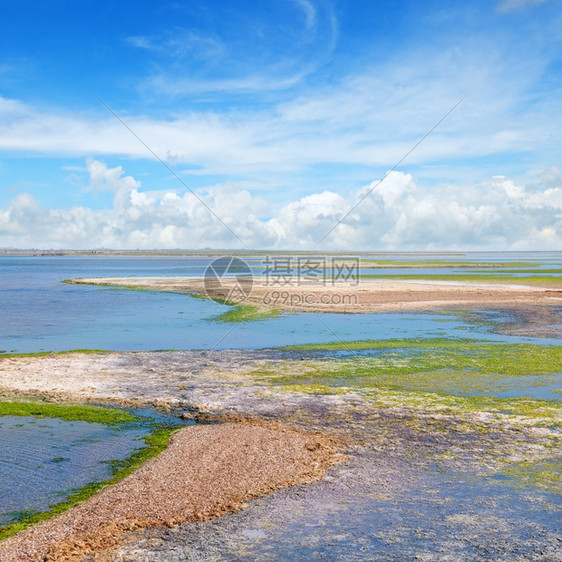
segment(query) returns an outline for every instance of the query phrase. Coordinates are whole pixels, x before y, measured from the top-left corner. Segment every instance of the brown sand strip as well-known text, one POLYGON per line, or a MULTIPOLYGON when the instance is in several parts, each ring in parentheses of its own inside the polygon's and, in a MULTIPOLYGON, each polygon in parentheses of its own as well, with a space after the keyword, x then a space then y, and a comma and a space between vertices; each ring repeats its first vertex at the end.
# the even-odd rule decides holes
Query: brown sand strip
POLYGON ((184 428, 175 435, 167 449, 122 481, 106 489, 75 508, 25 531, 0 543, 0 558, 3 562, 55 560, 79 560, 126 542, 130 532, 142 527, 180 524, 185 521, 211 518, 242 507, 245 500, 293 484, 313 481, 323 475, 325 468, 339 459, 336 443, 326 435, 296 430, 279 424, 225 424, 184 428))
MULTIPOLYGON (((253 283, 249 294, 235 290, 238 282, 234 279, 222 279, 220 289, 213 289, 213 297, 257 306, 263 309, 274 309, 317 312, 367 313, 371 312, 431 310, 438 308, 516 307, 530 305, 562 306, 562 290, 546 286, 538 286, 516 285, 506 283, 448 282, 410 280, 374 280, 362 279, 357 286, 342 282, 333 284, 312 283, 302 284, 295 282, 286 285, 272 286, 261 278, 256 278, 253 283)), ((96 278, 71 280, 77 284, 86 284, 134 287, 159 291, 186 292, 205 296, 207 288, 202 278, 96 278)))

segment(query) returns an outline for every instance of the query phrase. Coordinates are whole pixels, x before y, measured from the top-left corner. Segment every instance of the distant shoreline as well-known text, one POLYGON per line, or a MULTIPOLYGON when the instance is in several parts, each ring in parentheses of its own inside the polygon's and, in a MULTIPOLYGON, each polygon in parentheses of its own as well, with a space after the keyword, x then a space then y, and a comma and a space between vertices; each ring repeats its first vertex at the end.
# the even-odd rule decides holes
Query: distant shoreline
POLYGON ((0 256, 61 256, 138 257, 215 257, 228 255, 233 256, 265 256, 269 255, 280 256, 297 256, 301 255, 326 256, 368 257, 373 256, 399 257, 418 256, 430 257, 435 256, 448 256, 452 257, 478 254, 479 255, 498 255, 535 254, 539 255, 552 254, 562 255, 562 251, 547 250, 505 251, 501 250, 413 251, 366 250, 358 251, 332 251, 276 250, 219 249, 176 249, 168 250, 164 249, 136 250, 96 249, 32 249, 0 248, 0 256))

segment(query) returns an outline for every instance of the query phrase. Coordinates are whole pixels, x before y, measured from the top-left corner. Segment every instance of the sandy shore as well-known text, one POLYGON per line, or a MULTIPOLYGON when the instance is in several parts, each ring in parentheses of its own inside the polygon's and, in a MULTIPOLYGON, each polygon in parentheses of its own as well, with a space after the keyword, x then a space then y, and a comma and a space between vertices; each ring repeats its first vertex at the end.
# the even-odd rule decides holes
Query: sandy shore
MULTIPOLYGON (((426 310, 440 308, 510 307, 533 306, 562 306, 562 291, 554 288, 504 284, 494 284, 384 280, 361 280, 357 286, 345 283, 327 284, 300 284, 272 285, 257 277, 248 292, 238 291, 236 279, 222 279, 221 286, 211 288, 212 296, 232 302, 254 305, 264 309, 273 309, 318 312, 366 313, 373 312, 426 310)), ((206 296, 209 289, 201 278, 174 277, 170 278, 84 278, 72 280, 75 284, 86 284, 131 287, 149 290, 179 292, 206 296)))
POLYGON ((173 438, 169 447, 157 457, 148 462, 124 480, 110 487, 71 510, 0 543, 0 559, 6 562, 57 560, 79 560, 87 555, 96 554, 125 542, 131 532, 145 527, 178 525, 188 520, 208 519, 243 507, 245 500, 292 484, 310 482, 322 476, 325 468, 337 459, 334 442, 325 435, 291 429, 279 424, 256 425, 226 423, 218 425, 183 428, 173 438))
POLYGON ((95 354, 74 353, 39 357, 0 357, 0 393, 13 396, 36 395, 54 400, 153 405, 191 411, 203 418, 270 420, 307 431, 297 432, 274 425, 246 425, 242 423, 195 427, 178 434, 169 450, 143 466, 135 475, 63 515, 0 544, 0 560, 23 560, 40 552, 56 560, 77 554, 77 559, 121 562, 242 559, 270 559, 292 547, 298 560, 304 544, 329 544, 336 558, 352 558, 360 544, 365 559, 388 559, 392 548, 396 559, 435 559, 436 552, 451 559, 482 559, 545 560, 545 553, 560 557, 560 537, 555 528, 557 506, 531 489, 501 488, 509 494, 507 507, 495 488, 476 488, 515 461, 548 461, 560 456, 559 431, 548 417, 538 428, 537 420, 477 410, 452 412, 422 404, 415 408, 389 396, 372 404, 372 395, 350 388, 344 392, 309 394, 275 388, 260 376, 259 369, 278 372, 302 369, 302 358, 274 351, 142 352, 95 354), (306 486, 289 486, 267 495, 272 488, 315 478, 334 458, 333 443, 310 431, 337 436, 346 446, 347 461, 329 466, 326 477, 306 486), (245 499, 257 494, 267 494, 248 503, 248 508, 205 522, 193 519, 241 506, 245 499), (262 544, 271 544, 270 556, 251 555, 262 544), (170 529, 169 522, 187 521, 170 529), (450 490, 455 485, 461 496, 450 490))
MULTIPOLYGON (((152 352, 52 355, 44 357, 6 357, 0 359, 0 395, 41 396, 52 399, 194 409, 203 418, 241 419, 259 417, 291 425, 230 423, 189 428, 178 433, 167 450, 126 479, 58 517, 0 543, 0 560, 151 560, 190 559, 202 549, 208 554, 215 527, 197 544, 188 522, 179 528, 177 537, 165 533, 167 526, 213 517, 242 507, 245 500, 300 482, 316 480, 339 457, 327 432, 350 444, 353 461, 330 468, 335 489, 324 493, 306 492, 302 518, 316 514, 321 522, 331 501, 343 512, 359 498, 392 498, 403 506, 415 496, 421 506, 431 496, 426 488, 418 489, 418 481, 429 474, 428 466, 438 465, 445 470, 492 475, 503 467, 506 459, 550 459, 556 454, 557 431, 527 423, 520 425, 510 417, 471 412, 462 415, 405 407, 398 403, 375 407, 358 391, 311 395, 278 390, 248 371, 261 366, 280 371, 293 362, 298 370, 299 358, 276 357, 274 351, 152 352), (298 430, 294 427, 313 428, 317 433, 298 430)), ((562 291, 544 287, 393 281, 362 281, 357 287, 316 285, 275 287, 255 283, 249 296, 232 293, 234 280, 222 285, 224 299, 269 309, 333 312, 371 312, 433 310, 437 308, 502 309, 525 315, 526 330, 559 322, 562 291)), ((455 512, 447 522, 451 538, 437 539, 435 545, 471 556, 473 551, 459 549, 459 536, 470 546, 481 539, 488 550, 514 559, 521 548, 531 549, 539 560, 545 547, 559 556, 559 537, 545 527, 540 549, 520 534, 526 516, 511 524, 511 515, 484 494, 484 504, 493 506, 492 516, 501 518, 503 543, 488 535, 490 526, 478 511, 469 529, 455 512)), ((74 282, 122 286, 206 295, 203 280, 186 278, 114 278, 110 279, 81 279, 74 282)), ((218 553, 227 543, 233 554, 246 543, 244 522, 232 544, 228 517, 215 524, 225 532, 218 553)), ((410 542, 411 528, 426 525, 424 513, 409 527, 405 527, 403 558, 412 558, 419 550, 410 542)), ((272 498, 259 522, 267 522, 268 512, 288 516, 279 499, 272 498)), ((434 486, 435 506, 456 505, 456 499, 434 486)), ((324 529, 315 536, 327 541, 324 529)), ((430 531, 442 528, 436 519, 430 531)), ((336 543, 339 536, 334 530, 331 540, 336 543)), ((429 558, 433 547, 424 551, 429 558)))

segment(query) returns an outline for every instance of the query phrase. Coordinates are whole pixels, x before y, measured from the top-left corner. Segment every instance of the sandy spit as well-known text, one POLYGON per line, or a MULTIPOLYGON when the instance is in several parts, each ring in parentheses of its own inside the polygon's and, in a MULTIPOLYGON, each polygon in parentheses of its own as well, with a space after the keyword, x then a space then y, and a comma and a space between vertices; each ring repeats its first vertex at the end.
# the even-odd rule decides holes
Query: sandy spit
POLYGON ((322 477, 325 468, 340 459, 337 443, 325 434, 301 431, 276 423, 243 424, 225 423, 217 425, 194 426, 180 430, 172 439, 169 447, 157 457, 149 461, 124 480, 104 490, 78 506, 0 543, 0 558, 3 562, 54 561, 73 561, 85 558, 103 559, 111 549, 126 542, 135 530, 151 526, 176 525, 186 521, 214 518, 226 512, 240 509, 249 498, 269 493, 276 489, 299 483, 310 482, 322 477))
POLYGON ((257 306, 263 309, 273 309, 316 312, 364 313, 394 311, 411 311, 453 307, 470 308, 485 306, 502 308, 535 305, 558 306, 562 305, 562 291, 557 288, 519 285, 458 282, 383 280, 361 280, 359 284, 339 283, 332 284, 313 283, 272 286, 260 278, 255 279, 249 291, 238 291, 236 279, 223 279, 220 286, 206 287, 203 279, 178 277, 168 278, 88 278, 74 279, 71 283, 134 287, 150 290, 191 293, 206 296, 210 293, 212 297, 257 306))

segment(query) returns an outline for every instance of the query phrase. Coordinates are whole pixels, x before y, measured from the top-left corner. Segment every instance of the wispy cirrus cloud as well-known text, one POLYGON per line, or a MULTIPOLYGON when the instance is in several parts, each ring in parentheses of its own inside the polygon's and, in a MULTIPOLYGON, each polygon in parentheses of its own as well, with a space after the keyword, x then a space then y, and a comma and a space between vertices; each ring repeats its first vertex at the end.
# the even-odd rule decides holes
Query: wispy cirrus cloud
POLYGON ((542 4, 551 1, 559 1, 557 0, 501 0, 497 6, 497 11, 505 13, 520 10, 542 4))
POLYGON ((127 38, 128 43, 154 57, 155 67, 139 86, 141 92, 147 96, 162 95, 173 97, 181 97, 220 92, 224 94, 261 93, 287 89, 300 83, 329 60, 337 44, 338 26, 334 10, 328 2, 318 5, 309 0, 292 0, 289 4, 291 17, 288 22, 280 23, 273 15, 261 13, 255 20, 247 15, 242 20, 235 11, 224 16, 231 19, 231 25, 215 32, 175 27, 150 36, 142 35, 127 38))
MULTIPOLYGON (((372 170, 364 179, 392 166, 464 95, 464 102, 429 139, 408 158, 407 164, 421 166, 439 166, 441 176, 453 180, 472 174, 517 173, 517 157, 508 169, 483 170, 470 164, 477 158, 486 158, 484 165, 491 166, 493 158, 524 154, 534 155, 537 167, 558 164, 556 147, 562 142, 562 124, 551 117, 562 112, 562 95, 555 96, 536 87, 547 71, 550 60, 544 55, 520 61, 518 54, 468 41, 465 45, 440 52, 426 52, 389 60, 346 76, 331 85, 303 90, 289 100, 256 107, 218 111, 177 111, 170 117, 152 117, 116 111, 133 131, 158 155, 180 169, 188 163, 193 174, 230 174, 233 181, 250 178, 259 183, 269 183, 274 175, 290 190, 295 182, 295 175, 316 167, 338 165, 372 170)), ((122 155, 134 158, 152 158, 150 152, 120 123, 100 106, 99 111, 81 114, 35 107, 16 100, 0 98, 0 149, 62 155, 122 155)), ((352 188, 343 174, 339 180, 332 173, 332 189, 352 188)), ((267 88, 250 82, 231 83, 230 88, 267 88)), ((227 83, 225 78, 216 88, 227 83)))
MULTIPOLYGON (((159 157, 170 163, 178 172, 195 177, 197 185, 212 184, 225 178, 277 192, 275 201, 294 201, 317 190, 347 193, 393 166, 463 95, 464 103, 405 162, 420 181, 481 181, 484 177, 500 173, 515 177, 554 165, 560 166, 558 146, 562 143, 562 122, 551 117, 562 113, 562 91, 557 92, 549 70, 558 53, 530 37, 516 47, 482 34, 456 39, 454 44, 402 50, 386 58, 372 58, 327 83, 313 83, 295 88, 290 94, 274 95, 275 90, 288 89, 305 80, 303 75, 291 76, 288 67, 255 74, 244 73, 245 67, 215 80, 211 75, 172 79, 162 73, 147 79, 149 89, 180 97, 187 91, 205 96, 214 93, 221 103, 214 105, 178 102, 156 112, 124 111, 109 98, 101 97, 159 157), (262 93, 261 103, 246 103, 245 94, 262 93), (241 103, 229 105, 228 101, 233 93, 240 95, 241 103)), ((82 113, 38 106, 0 97, 0 149, 17 153, 79 157, 111 155, 136 159, 152 159, 152 154, 101 106, 82 113)), ((327 27, 328 12, 320 12, 316 3, 292 2, 300 35, 306 34, 309 27, 327 27)), ((163 44, 173 36, 136 37, 139 50, 172 48, 163 44)))
POLYGON ((157 93, 175 98, 190 95, 196 96, 226 92, 230 95, 237 95, 250 94, 258 92, 261 94, 269 92, 286 90, 300 83, 307 76, 305 71, 293 74, 281 72, 272 75, 256 74, 251 74, 239 77, 210 79, 201 80, 196 78, 188 77, 182 78, 174 77, 164 74, 156 74, 144 80, 140 89, 143 92, 157 93))
POLYGON ((154 44, 145 36, 141 35, 139 36, 133 36, 126 38, 127 43, 135 47, 143 49, 147 49, 149 50, 154 48, 154 44))
POLYGON ((225 56, 226 52, 226 47, 219 37, 208 33, 204 34, 180 28, 176 28, 158 36, 154 37, 149 37, 144 35, 128 37, 127 41, 131 46, 150 51, 163 57, 167 57, 180 60, 186 57, 192 58, 198 61, 219 59, 225 56))
POLYGON ((315 29, 317 22, 317 10, 311 2, 307 0, 292 0, 302 11, 305 17, 306 25, 306 30, 310 31, 315 29))

